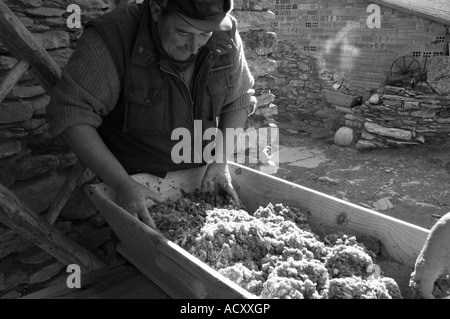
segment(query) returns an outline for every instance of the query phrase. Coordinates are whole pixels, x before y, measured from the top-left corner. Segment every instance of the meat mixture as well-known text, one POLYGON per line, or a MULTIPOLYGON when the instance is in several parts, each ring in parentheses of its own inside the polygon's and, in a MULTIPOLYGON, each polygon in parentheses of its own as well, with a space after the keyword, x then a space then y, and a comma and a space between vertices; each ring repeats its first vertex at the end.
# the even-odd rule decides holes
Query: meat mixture
POLYGON ((278 299, 402 299, 401 292, 394 279, 383 276, 383 272, 376 264, 375 255, 353 237, 342 233, 327 235, 322 239, 311 230, 306 218, 298 209, 280 204, 270 204, 265 207, 260 207, 254 212, 250 213, 242 206, 236 205, 228 195, 218 195, 197 191, 190 193, 182 193, 181 198, 153 206, 151 214, 159 231, 168 239, 183 248, 221 274, 260 298, 278 299))

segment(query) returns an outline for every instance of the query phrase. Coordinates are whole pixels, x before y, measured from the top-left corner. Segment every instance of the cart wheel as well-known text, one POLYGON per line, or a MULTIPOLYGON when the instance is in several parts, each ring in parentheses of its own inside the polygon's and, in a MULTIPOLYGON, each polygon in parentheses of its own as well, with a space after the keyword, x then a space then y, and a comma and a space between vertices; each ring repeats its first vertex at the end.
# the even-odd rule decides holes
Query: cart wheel
POLYGON ((398 58, 397 58, 391 66, 391 75, 402 75, 409 74, 420 73, 421 69, 419 61, 413 57, 409 56, 403 56, 398 58))

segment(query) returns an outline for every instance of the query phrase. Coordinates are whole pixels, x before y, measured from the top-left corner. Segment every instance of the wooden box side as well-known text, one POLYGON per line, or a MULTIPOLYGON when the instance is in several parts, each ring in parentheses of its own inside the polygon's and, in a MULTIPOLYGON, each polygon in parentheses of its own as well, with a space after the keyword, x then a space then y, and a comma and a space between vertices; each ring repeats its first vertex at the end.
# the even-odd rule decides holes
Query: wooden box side
MULTIPOLYGON (((105 218, 107 222, 121 241, 118 251, 146 276, 154 282, 164 291, 173 298, 186 298, 201 299, 205 298, 222 299, 257 299, 258 297, 250 293, 193 256, 180 247, 132 216, 114 202, 115 196, 113 191, 104 184, 86 185, 86 192, 94 204, 105 218)), ((180 189, 187 191, 192 191, 199 187, 204 173, 203 169, 194 169, 168 175, 164 180, 144 173, 133 176, 135 180, 155 190, 165 194, 168 198, 175 198, 180 195, 180 189)))
POLYGON ((274 204, 281 203, 285 205, 300 208, 307 213, 308 220, 312 228, 320 235, 341 231, 349 234, 370 236, 379 240, 387 251, 387 255, 396 261, 408 267, 413 268, 418 255, 428 235, 429 230, 354 204, 287 181, 243 166, 239 164, 231 163, 230 168, 232 179, 242 202, 248 211, 255 211, 260 206, 264 206, 270 203, 274 204))

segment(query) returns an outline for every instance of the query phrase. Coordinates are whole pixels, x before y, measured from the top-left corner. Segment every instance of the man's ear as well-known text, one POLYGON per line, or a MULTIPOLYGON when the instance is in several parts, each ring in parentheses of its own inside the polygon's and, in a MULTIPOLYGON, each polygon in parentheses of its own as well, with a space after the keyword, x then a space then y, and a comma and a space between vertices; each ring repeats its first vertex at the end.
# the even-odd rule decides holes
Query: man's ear
POLYGON ((154 21, 157 22, 159 17, 160 17, 161 13, 161 6, 154 0, 150 0, 150 5, 151 15, 154 21))

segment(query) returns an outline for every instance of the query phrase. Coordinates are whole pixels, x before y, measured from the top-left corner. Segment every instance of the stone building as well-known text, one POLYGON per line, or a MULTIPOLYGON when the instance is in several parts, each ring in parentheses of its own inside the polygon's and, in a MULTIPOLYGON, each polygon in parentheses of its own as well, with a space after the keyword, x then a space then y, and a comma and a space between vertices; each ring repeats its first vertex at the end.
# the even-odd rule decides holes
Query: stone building
POLYGON ((295 45, 296 50, 316 58, 318 67, 329 70, 338 75, 344 77, 353 86, 378 88, 384 81, 386 72, 391 72, 391 66, 397 58, 404 56, 414 57, 425 68, 425 61, 437 56, 448 55, 448 43, 450 39, 450 5, 444 0, 418 1, 420 0, 406 1, 378 0, 374 1, 360 0, 343 0, 329 1, 307 0, 275 0, 275 12, 276 18, 272 23, 280 41, 287 40, 295 45))

